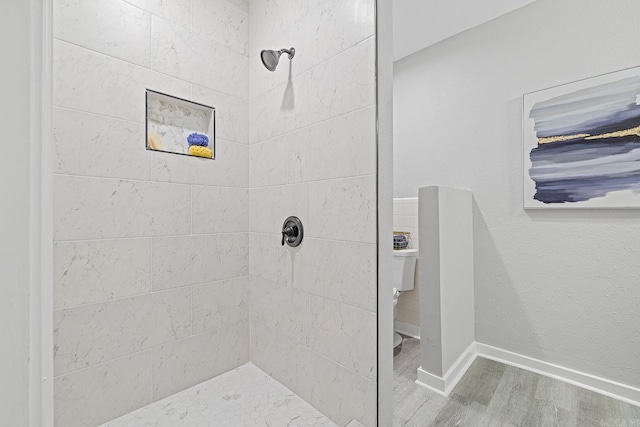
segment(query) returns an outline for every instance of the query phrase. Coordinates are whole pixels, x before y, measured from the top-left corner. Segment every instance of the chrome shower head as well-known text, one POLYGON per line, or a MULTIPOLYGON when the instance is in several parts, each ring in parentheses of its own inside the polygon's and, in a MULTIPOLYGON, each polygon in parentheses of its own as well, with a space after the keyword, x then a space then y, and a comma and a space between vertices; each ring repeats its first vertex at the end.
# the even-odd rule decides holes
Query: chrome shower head
POLYGON ((282 53, 287 53, 290 60, 295 56, 295 50, 293 47, 290 49, 282 49, 278 51, 270 50, 261 50, 261 60, 264 65, 268 70, 274 72, 279 62, 279 59, 282 53))

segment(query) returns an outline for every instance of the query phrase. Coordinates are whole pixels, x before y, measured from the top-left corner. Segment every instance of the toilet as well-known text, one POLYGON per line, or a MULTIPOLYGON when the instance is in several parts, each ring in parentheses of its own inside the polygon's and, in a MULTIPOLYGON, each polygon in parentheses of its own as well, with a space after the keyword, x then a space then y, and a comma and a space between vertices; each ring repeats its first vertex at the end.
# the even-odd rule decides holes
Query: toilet
MULTIPOLYGON (((397 305, 399 296, 401 292, 409 291, 414 288, 415 272, 416 262, 418 258, 418 249, 404 249, 402 250, 393 250, 393 294, 394 316, 394 321, 397 315, 397 305)), ((396 332, 394 332, 394 349, 399 350, 399 347, 402 343, 402 337, 396 332)))

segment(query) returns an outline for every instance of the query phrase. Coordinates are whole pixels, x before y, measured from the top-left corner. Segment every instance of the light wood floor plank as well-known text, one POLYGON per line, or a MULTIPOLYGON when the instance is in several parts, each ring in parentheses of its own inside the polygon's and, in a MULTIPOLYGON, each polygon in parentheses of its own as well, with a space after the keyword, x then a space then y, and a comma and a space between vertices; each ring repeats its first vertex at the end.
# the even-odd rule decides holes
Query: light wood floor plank
POLYGON ((415 383, 420 362, 420 348, 418 339, 405 338, 402 350, 394 359, 394 427, 590 427, 640 427, 640 408, 606 396, 551 378, 482 358, 477 358, 447 399, 415 383))

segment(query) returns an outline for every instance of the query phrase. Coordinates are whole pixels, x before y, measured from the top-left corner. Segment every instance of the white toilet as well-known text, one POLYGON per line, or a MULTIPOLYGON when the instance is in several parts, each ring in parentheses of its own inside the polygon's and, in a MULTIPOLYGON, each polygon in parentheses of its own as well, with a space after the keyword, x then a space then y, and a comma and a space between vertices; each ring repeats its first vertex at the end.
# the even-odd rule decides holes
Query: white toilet
MULTIPOLYGON (((397 314, 397 308, 398 298, 401 292, 412 290, 414 288, 415 272, 416 262, 418 258, 418 249, 406 249, 402 250, 394 250, 393 267, 393 293, 394 315, 394 321, 397 314)), ((394 349, 397 349, 402 342, 402 337, 396 332, 394 332, 394 349)))

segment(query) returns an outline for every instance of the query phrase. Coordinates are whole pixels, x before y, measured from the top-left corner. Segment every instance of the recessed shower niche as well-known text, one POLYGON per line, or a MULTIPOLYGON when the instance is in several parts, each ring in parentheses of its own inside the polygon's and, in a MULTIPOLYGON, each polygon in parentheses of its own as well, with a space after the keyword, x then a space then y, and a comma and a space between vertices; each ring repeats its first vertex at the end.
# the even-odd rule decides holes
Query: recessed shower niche
POLYGON ((146 94, 146 150, 160 151, 170 153, 211 159, 215 159, 215 108, 147 89, 146 94))

